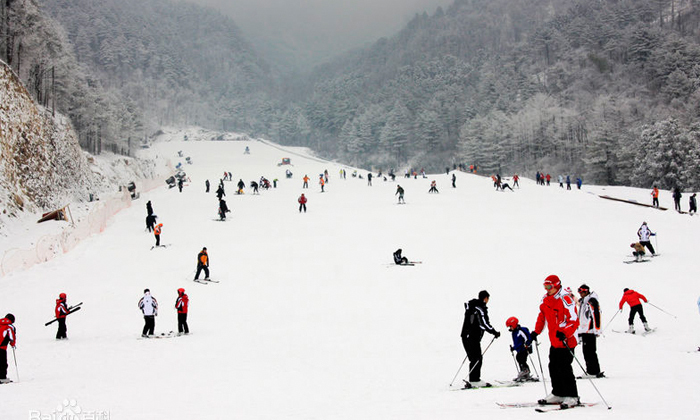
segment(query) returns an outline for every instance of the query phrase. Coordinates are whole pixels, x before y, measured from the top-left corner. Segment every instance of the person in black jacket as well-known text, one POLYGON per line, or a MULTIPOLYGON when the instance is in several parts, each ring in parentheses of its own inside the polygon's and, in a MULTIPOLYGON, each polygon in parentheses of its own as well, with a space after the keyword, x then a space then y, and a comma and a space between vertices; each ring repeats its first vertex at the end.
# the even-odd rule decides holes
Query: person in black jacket
POLYGON ((400 265, 405 265, 409 264, 409 262, 407 258, 402 256, 402 249, 398 249, 393 255, 394 260, 395 264, 400 265))
POLYGON ((490 386, 490 384, 481 381, 482 353, 481 346, 481 340, 485 331, 492 333, 496 339, 501 334, 491 326, 486 305, 488 303, 490 296, 486 290, 482 290, 479 294, 477 299, 473 299, 465 304, 465 316, 461 335, 463 345, 470 363, 469 380, 465 386, 466 388, 475 387, 490 386))

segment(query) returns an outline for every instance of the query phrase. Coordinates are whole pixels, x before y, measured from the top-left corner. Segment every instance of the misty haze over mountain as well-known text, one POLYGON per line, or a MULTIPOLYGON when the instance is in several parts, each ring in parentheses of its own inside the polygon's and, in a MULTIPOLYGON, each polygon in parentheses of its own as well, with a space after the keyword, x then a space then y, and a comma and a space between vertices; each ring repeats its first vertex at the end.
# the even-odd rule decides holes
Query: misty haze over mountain
POLYGON ((418 13, 433 14, 438 6, 447 7, 454 0, 357 0, 353 1, 331 0, 185 0, 191 3, 218 9, 234 20, 257 50, 269 61, 284 67, 294 66, 290 70, 306 70, 348 50, 371 43, 382 37, 394 35, 418 13))

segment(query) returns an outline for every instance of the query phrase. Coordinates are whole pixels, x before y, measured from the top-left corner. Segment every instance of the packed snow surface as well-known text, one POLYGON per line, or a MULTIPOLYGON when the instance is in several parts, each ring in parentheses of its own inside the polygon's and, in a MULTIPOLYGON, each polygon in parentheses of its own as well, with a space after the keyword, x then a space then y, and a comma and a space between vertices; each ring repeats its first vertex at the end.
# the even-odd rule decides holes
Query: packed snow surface
MULTIPOLYGON (((600 404, 560 414, 569 418, 695 419, 700 408, 697 392, 700 363, 700 323, 697 276, 698 218, 598 198, 597 193, 650 203, 649 190, 584 186, 582 190, 540 186, 524 178, 516 192, 495 192, 490 178, 457 172, 457 189, 450 186, 451 173, 388 181, 353 178, 352 168, 314 158, 302 149, 282 148, 261 141, 195 141, 191 139, 156 142, 147 153, 182 162, 189 178, 182 193, 165 185, 142 195, 131 207, 118 213, 105 231, 86 240, 70 252, 44 264, 0 278, 0 311, 17 316, 19 382, 0 386, 0 417, 4 419, 46 418, 80 408, 82 418, 139 419, 480 419, 538 418, 533 408, 499 409, 495 402, 534 402, 546 394, 542 383, 529 383, 520 387, 456 391, 468 369, 463 367, 453 386, 449 385, 465 355, 460 338, 465 303, 484 288, 492 294, 488 306, 492 323, 502 334, 485 353, 482 380, 511 380, 516 374, 505 320, 512 315, 533 329, 546 275, 556 274, 575 291, 584 282, 601 297, 605 334, 598 342, 599 360, 608 378, 595 380, 595 385, 613 410, 607 409, 589 380, 576 381, 582 401, 600 404), (147 287, 160 303, 156 333, 177 330, 174 304, 179 286, 190 296, 189 336, 155 340, 139 339, 144 320, 136 304, 147 287), (643 309, 655 332, 645 337, 612 332, 625 329, 629 306, 609 326, 625 287, 637 290, 675 318, 647 304, 643 309), (658 234, 653 242, 661 256, 645 264, 623 264, 643 220, 658 234), (56 325, 44 326, 53 317, 54 303, 60 291, 68 294, 69 305, 84 301, 83 309, 67 318, 69 341, 54 341, 56 325), (205 245, 210 253, 211 275, 219 284, 193 283, 197 254, 205 245), (155 237, 145 231, 146 203, 149 199, 163 228, 162 243, 170 246, 151 250, 155 237), (216 187, 225 170, 233 173, 233 182, 225 181, 227 204, 232 210, 226 222, 217 221, 216 187), (277 187, 251 195, 250 182, 263 176, 278 180, 277 187), (400 247, 409 259, 423 262, 412 267, 393 266, 392 253, 400 247), (308 196, 308 212, 299 213, 297 199, 302 192, 308 196), (327 168, 330 179, 322 194, 317 179, 327 168), (397 205, 396 184, 405 188, 406 205, 397 205), (239 178, 246 183, 245 195, 233 194, 239 178), (439 194, 427 194, 431 181, 436 179, 439 194), (192 158, 192 166, 177 157, 177 150, 192 158), (309 189, 301 189, 304 174, 311 178, 309 189), (347 179, 339 179, 339 169, 347 169, 347 179), (212 183, 211 193, 205 193, 205 179, 212 183), (285 156, 293 165, 277 166, 285 156)), ((543 334, 539 350, 547 377, 548 338, 543 334)), ((9 377, 18 380, 11 349, 9 377)), ((661 193, 662 206, 672 207, 669 193, 661 193)), ((493 336, 487 334, 481 343, 484 349, 493 336)))

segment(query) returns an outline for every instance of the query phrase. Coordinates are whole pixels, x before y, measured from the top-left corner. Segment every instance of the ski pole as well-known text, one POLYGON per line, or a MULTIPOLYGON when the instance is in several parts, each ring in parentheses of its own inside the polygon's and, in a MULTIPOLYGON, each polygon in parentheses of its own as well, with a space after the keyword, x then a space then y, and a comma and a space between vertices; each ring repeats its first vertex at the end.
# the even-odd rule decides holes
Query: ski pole
POLYGON ((17 377, 17 381, 19 384, 20 380, 20 376, 19 375, 17 361, 15 351, 15 347, 12 347, 13 352, 13 356, 16 369, 17 377))
POLYGON ((539 381, 540 377, 539 374, 537 370, 530 354, 528 354, 528 359, 529 359, 532 366, 533 366, 533 370, 534 370, 539 381))
POLYGON ((465 355, 465 357, 458 370, 453 378, 452 382, 448 385, 451 387, 456 379, 458 375, 466 361, 468 356, 465 355))
POLYGON ((546 381, 546 380, 543 369, 540 356, 539 347, 539 342, 535 341, 535 346, 536 350, 541 373, 542 373, 542 381, 545 392, 545 398, 547 394, 546 381))
POLYGON ((618 314, 622 312, 622 310, 621 309, 616 312, 607 324, 606 326, 601 333, 601 335, 603 335, 606 329, 610 326, 612 322, 618 314))
MULTIPOLYGON (((496 338, 496 336, 494 336, 489 344, 484 350, 481 354, 481 358, 482 360, 484 355, 490 347, 495 340, 496 338)), ((481 362, 481 360, 479 362, 475 363, 473 367, 470 370, 467 376, 468 377, 472 372, 481 362)), ((466 380, 465 378, 465 382, 467 382, 466 380)))
POLYGON ((514 353, 513 355, 513 351, 512 346, 510 352, 512 357, 514 361, 514 363, 516 367, 516 371, 519 375, 520 371, 520 370, 516 359, 514 353))
MULTIPOLYGON (((564 340, 562 340, 562 342, 569 351, 573 358, 577 363, 584 373, 584 376, 588 375, 586 371, 583 367, 575 355, 574 351, 569 347, 568 343, 564 340)), ((602 395, 596 386, 591 378, 588 378, 588 379, 606 406, 609 410, 613 408, 607 403, 607 402, 602 395)))
POLYGON ((648 304, 654 307, 662 312, 667 314, 668 315, 672 316, 673 318, 677 318, 676 316, 664 310, 653 304, 649 302, 645 302, 648 304))
POLYGON ((655 241, 655 250, 657 254, 658 252, 658 241, 657 237, 658 239, 657 233, 655 233, 653 234, 655 241))

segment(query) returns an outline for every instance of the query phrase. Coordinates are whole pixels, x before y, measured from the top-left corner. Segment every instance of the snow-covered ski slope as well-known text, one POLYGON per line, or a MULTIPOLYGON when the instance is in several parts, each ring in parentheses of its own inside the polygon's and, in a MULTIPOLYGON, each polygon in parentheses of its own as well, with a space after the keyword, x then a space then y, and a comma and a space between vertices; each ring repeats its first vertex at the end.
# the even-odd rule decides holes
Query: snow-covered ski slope
MULTIPOLYGON (((258 142, 169 141, 155 144, 148 152, 176 162, 179 149, 195 163, 184 167, 192 182, 180 193, 165 186, 147 193, 115 217, 110 226, 69 253, 44 264, 0 278, 0 311, 16 314, 18 333, 17 359, 21 382, 0 386, 0 419, 24 419, 54 413, 67 399, 81 407, 83 417, 108 411, 111 419, 391 419, 538 418, 533 408, 499 409, 495 402, 530 402, 545 396, 542 383, 528 383, 521 387, 450 392, 450 382, 464 357, 460 334, 465 303, 485 288, 491 293, 489 307, 492 324, 503 334, 485 354, 483 380, 509 380, 516 375, 505 319, 516 315, 524 326, 533 327, 547 274, 556 274, 574 290, 584 282, 600 295, 606 323, 614 314, 625 286, 639 291, 678 319, 645 305, 645 313, 656 332, 646 337, 612 333, 611 329, 625 329, 628 306, 598 342, 600 362, 609 378, 594 382, 613 410, 601 404, 557 414, 572 419, 599 415, 617 419, 696 418, 700 404, 696 397, 700 365, 700 321, 696 301, 700 292, 697 279, 698 218, 600 199, 590 191, 603 192, 601 187, 584 186, 582 191, 538 186, 526 179, 515 192, 494 192, 490 178, 457 172, 457 189, 451 188, 448 174, 388 181, 351 178, 352 168, 304 157, 303 149, 281 149, 258 142), (136 305, 145 287, 160 301, 156 333, 177 329, 174 304, 179 286, 190 295, 189 336, 160 340, 139 340, 143 319, 136 305), (646 264, 623 264, 643 220, 657 233, 659 257, 646 264), (68 294, 69 303, 85 302, 81 311, 68 317, 68 342, 54 341, 56 326, 43 327, 53 316, 54 301, 60 291, 68 294), (205 245, 209 250, 212 277, 220 284, 197 284, 192 281, 197 253, 205 245), (225 183, 230 214, 227 222, 216 221, 216 186, 224 170, 232 172, 234 181, 225 183), (162 243, 171 246, 150 250, 155 238, 144 230, 148 199, 163 225, 162 243), (248 185, 262 176, 279 179, 277 188, 251 195, 248 185), (393 252, 399 247, 409 259, 424 262, 412 267, 391 266, 393 252), (304 191, 308 197, 308 213, 299 214, 297 198, 304 191), (405 188, 406 205, 397 205, 396 183, 405 188), (331 178, 321 194, 318 177, 327 168, 331 178), (239 178, 246 182, 245 195, 233 195, 239 178), (311 178, 309 190, 301 190, 304 174, 311 178), (440 194, 427 194, 434 178, 440 194), (293 166, 277 166, 283 157, 290 157, 293 166), (348 169, 347 180, 338 179, 340 168, 348 169), (212 192, 205 194, 205 178, 212 182, 212 192), (286 169, 293 171, 292 180, 283 176, 286 169)), ((606 193, 645 201, 649 191, 616 187, 606 193)), ((585 402, 601 401, 588 380, 578 380, 579 393, 585 402)), ((544 334, 540 351, 546 371, 549 342, 544 334)), ((17 380, 11 350, 9 376, 17 380)), ((453 387, 468 373, 464 368, 453 387)), ((484 336, 483 349, 492 338, 484 336)))

